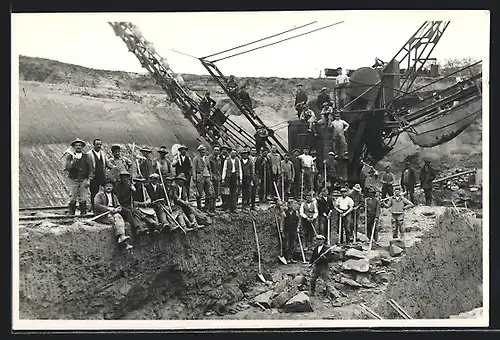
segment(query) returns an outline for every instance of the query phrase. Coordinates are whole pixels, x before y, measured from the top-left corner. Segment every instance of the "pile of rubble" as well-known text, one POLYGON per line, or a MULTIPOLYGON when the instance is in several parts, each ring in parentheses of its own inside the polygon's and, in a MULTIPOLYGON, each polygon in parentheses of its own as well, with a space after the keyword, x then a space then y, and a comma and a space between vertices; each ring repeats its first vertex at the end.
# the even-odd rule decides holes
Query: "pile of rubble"
MULTIPOLYGON (((405 251, 404 241, 396 240, 391 241, 388 247, 380 247, 376 250, 368 251, 362 234, 358 234, 359 243, 346 246, 339 246, 332 249, 334 262, 330 265, 330 276, 329 281, 326 285, 322 280, 318 281, 318 287, 324 286, 323 290, 318 290, 315 296, 330 301, 332 305, 338 307, 348 304, 347 292, 363 289, 372 289, 388 283, 394 270, 390 265, 396 261, 396 258, 402 256, 405 251)), ((296 265, 288 265, 286 274, 273 275, 270 281, 266 282, 269 289, 254 297, 251 304, 264 310, 275 309, 285 313, 300 312, 314 312, 314 306, 309 290, 309 285, 311 269, 308 265, 304 265, 300 263, 296 265)))

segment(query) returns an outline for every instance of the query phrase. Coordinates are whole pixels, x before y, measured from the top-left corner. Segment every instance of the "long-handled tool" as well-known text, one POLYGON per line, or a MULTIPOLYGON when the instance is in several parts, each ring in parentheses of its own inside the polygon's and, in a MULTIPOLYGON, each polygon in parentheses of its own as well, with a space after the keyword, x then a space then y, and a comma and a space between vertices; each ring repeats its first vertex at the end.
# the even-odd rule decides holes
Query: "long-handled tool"
POLYGON ((330 244, 331 238, 330 236, 331 232, 331 212, 330 212, 327 217, 327 244, 330 244))
POLYGON ((338 232, 339 244, 343 243, 341 242, 342 238, 342 213, 339 213, 339 225, 338 232))
POLYGON ((315 263, 327 254, 334 248, 335 248, 335 245, 329 248, 323 253, 314 261, 312 262, 314 263, 309 264, 309 267, 313 266, 315 263))
POLYGON ((376 222, 378 221, 375 220, 372 227, 371 234, 370 238, 368 251, 371 251, 373 243, 374 234, 376 226, 376 222))
POLYGON ((175 219, 167 208, 163 205, 161 205, 162 208, 171 220, 181 229, 184 234, 187 234, 186 230, 181 226, 179 222, 175 219))
POLYGON ((264 180, 263 189, 264 193, 263 196, 263 200, 264 202, 267 201, 267 169, 267 165, 268 164, 264 163, 264 172, 263 176, 264 180))
POLYGON ((87 220, 84 221, 88 222, 94 221, 96 220, 111 213, 111 211, 107 211, 103 213, 102 213, 87 220))
POLYGON ((282 187, 282 196, 281 196, 284 201, 285 199, 285 186, 284 175, 283 173, 281 177, 282 187))
POLYGON ((283 244, 280 227, 279 224, 278 218, 275 214, 275 220, 279 238, 280 248, 280 254, 278 257, 279 261, 286 265, 287 263, 287 262, 283 255, 283 244))
POLYGON ((364 215, 365 219, 365 235, 368 236, 367 233, 368 235, 367 224, 367 200, 365 197, 364 202, 364 206, 365 210, 364 208, 365 217, 364 215))
POLYGON ((300 197, 301 201, 303 200, 304 184, 304 173, 302 170, 301 175, 301 192, 300 197))
POLYGON ((357 232, 357 228, 358 228, 357 224, 358 220, 358 209, 357 209, 354 210, 354 233, 353 237, 354 243, 356 242, 357 232))
POLYGON ((307 263, 304 252, 300 236, 300 232, 297 232, 298 239, 300 248, 301 249, 301 253, 303 261, 303 264, 307 264, 307 263))
POLYGON ((389 306, 404 319, 412 319, 410 315, 405 311, 404 310, 394 299, 390 299, 388 302, 389 306))
POLYGON ((262 274, 261 265, 260 249, 257 232, 255 224, 255 221, 252 221, 253 225, 254 232, 256 241, 258 257, 258 272, 257 276, 264 284, 266 281, 266 280, 262 274))
POLYGON ((324 183, 324 188, 327 188, 327 175, 326 166, 326 162, 324 165, 324 181, 325 185, 324 183))

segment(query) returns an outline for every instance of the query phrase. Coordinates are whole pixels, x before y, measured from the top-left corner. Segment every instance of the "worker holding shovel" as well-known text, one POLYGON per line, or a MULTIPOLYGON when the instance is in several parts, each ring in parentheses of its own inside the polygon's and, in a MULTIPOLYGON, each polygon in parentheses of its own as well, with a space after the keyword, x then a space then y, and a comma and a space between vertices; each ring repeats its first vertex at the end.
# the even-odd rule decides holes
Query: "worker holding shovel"
POLYGON ((328 297, 329 266, 329 263, 332 259, 332 255, 330 251, 332 247, 328 248, 325 242, 326 238, 322 235, 317 235, 315 239, 316 246, 313 251, 312 255, 309 262, 310 266, 314 266, 314 267, 310 283, 310 296, 314 296, 316 288, 316 282, 319 277, 321 277, 325 284, 325 289, 328 297))
POLYGON ((367 189, 366 207, 366 237, 370 238, 370 242, 373 243, 373 241, 378 242, 378 222, 381 210, 381 203, 379 199, 375 197, 375 190, 371 188, 367 189))
POLYGON ((283 222, 284 244, 284 252, 285 258, 288 263, 294 263, 298 262, 293 259, 293 255, 295 248, 296 241, 299 230, 299 218, 298 205, 295 200, 290 200, 284 205, 284 209, 282 210, 283 222))
POLYGON ((316 231, 315 226, 319 214, 316 201, 313 197, 313 193, 311 190, 306 197, 306 201, 301 203, 300 208, 300 219, 299 223, 304 233, 306 247, 305 245, 304 250, 307 250, 307 246, 312 247, 313 243, 313 236, 317 235, 316 231))
POLYGON ((342 235, 345 233, 346 241, 349 242, 353 240, 352 229, 352 223, 351 213, 354 207, 354 202, 347 194, 348 191, 346 187, 341 189, 341 196, 336 199, 334 208, 339 214, 339 243, 343 243, 342 235))

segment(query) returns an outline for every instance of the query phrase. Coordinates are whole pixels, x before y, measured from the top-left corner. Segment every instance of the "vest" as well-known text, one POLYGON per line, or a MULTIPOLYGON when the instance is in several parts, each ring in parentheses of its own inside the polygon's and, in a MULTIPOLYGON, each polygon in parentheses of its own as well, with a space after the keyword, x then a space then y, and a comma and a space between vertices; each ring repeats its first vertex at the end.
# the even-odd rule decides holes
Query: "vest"
POLYGON ((243 160, 244 159, 240 160, 242 168, 242 172, 244 177, 251 177, 253 174, 253 162, 249 159, 247 159, 246 165, 243 161, 243 160))
POLYGON ((83 153, 81 158, 76 160, 75 164, 71 170, 69 170, 68 177, 75 180, 78 179, 87 179, 90 175, 89 171, 90 165, 90 159, 89 159, 87 154, 83 153))
POLYGON ((315 203, 313 202, 305 202, 304 205, 304 213, 310 218, 312 218, 314 216, 315 208, 315 203))
POLYGON ((391 213, 396 214, 400 214, 404 212, 404 202, 403 198, 401 198, 398 200, 393 197, 391 197, 391 213))
POLYGON ((104 179, 105 175, 104 168, 104 163, 103 158, 104 156, 101 152, 101 158, 98 157, 94 150, 92 150, 93 155, 95 162, 95 177, 97 178, 104 179))
MULTIPOLYGON (((230 157, 229 156, 226 160, 227 164, 226 174, 225 174, 227 179, 228 178, 232 175, 233 169, 233 167, 232 162, 230 157)), ((238 162, 238 158, 235 158, 235 174, 238 178, 239 174, 239 166, 240 162, 238 162)))

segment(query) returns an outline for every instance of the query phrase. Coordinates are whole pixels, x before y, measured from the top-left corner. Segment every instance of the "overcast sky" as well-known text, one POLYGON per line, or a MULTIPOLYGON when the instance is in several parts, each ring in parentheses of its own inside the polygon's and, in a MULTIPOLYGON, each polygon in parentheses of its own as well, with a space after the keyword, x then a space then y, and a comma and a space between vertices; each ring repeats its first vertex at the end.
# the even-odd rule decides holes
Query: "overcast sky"
POLYGON ((299 12, 153 13, 127 14, 12 14, 13 53, 56 60, 98 69, 144 72, 135 56, 128 51, 123 41, 115 35, 107 21, 130 21, 140 28, 145 38, 154 44, 159 54, 168 59, 172 70, 182 73, 207 74, 199 61, 167 50, 173 49, 201 57, 314 21, 318 23, 270 40, 275 41, 339 21, 345 23, 295 39, 237 57, 222 61, 218 65, 224 74, 241 76, 317 77, 321 69, 341 67, 349 69, 372 65, 376 56, 388 62, 425 20, 450 20, 451 22, 432 55, 439 60, 470 57, 485 60, 489 44, 489 15, 487 11, 305 11, 299 12))

